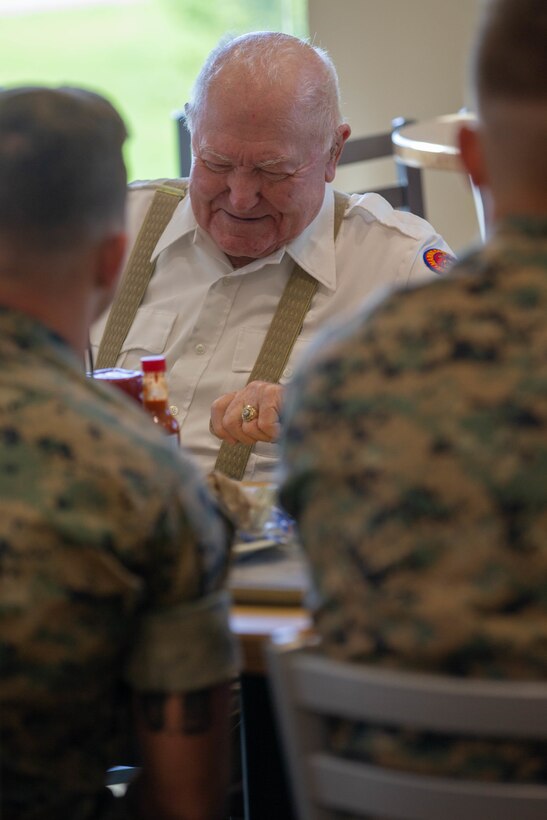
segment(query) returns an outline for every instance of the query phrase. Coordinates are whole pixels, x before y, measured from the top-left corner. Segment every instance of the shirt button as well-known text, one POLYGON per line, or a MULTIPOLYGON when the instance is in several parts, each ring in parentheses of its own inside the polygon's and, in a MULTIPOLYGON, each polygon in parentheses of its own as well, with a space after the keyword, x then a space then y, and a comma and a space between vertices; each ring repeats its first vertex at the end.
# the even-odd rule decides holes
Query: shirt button
POLYGON ((171 405, 170 408, 171 413, 173 416, 177 416, 179 412, 179 410, 178 406, 174 405, 171 405))
POLYGON ((203 355, 205 352, 205 346, 200 343, 195 345, 195 353, 198 355, 203 355))
POLYGON ((285 368, 283 372, 283 376, 286 378, 290 378, 293 374, 293 367, 291 366, 289 366, 285 368))
POLYGON ((227 286, 230 284, 230 280, 229 276, 224 276, 222 280, 222 282, 223 286, 227 286))

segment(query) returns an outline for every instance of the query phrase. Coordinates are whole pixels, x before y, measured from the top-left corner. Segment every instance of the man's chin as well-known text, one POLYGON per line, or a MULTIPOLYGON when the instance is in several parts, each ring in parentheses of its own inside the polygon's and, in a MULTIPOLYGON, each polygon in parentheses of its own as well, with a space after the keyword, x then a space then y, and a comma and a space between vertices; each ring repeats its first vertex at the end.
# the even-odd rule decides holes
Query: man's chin
POLYGON ((252 255, 239 251, 234 252, 227 250, 223 251, 232 264, 234 268, 240 268, 258 259, 264 258, 269 255, 270 251, 267 251, 263 253, 253 253, 252 255))
POLYGON ((213 234, 213 238, 221 250, 231 259, 244 259, 249 261, 266 257, 277 249, 278 245, 265 243, 258 245, 231 239, 224 237, 215 237, 213 234))

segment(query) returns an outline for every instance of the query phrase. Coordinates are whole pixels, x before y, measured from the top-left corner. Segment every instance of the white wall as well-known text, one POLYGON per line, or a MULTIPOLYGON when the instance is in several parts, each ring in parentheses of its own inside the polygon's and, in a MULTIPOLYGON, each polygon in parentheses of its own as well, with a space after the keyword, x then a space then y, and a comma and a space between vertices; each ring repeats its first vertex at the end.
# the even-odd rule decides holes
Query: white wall
MULTIPOLYGON (((480 9, 480 0, 309 0, 310 35, 315 43, 327 49, 336 64, 340 79, 344 116, 351 125, 354 137, 389 130, 392 117, 401 116, 421 120, 456 111, 469 103, 466 87, 467 56, 480 9)), ((430 170, 425 172, 426 216, 457 252, 476 240, 478 230, 472 196, 465 177, 452 172, 430 170)), ((340 168, 336 183, 341 189, 353 187, 351 168, 340 168)), ((373 185, 378 183, 378 169, 371 172, 361 171, 357 184, 373 185)), ((391 163, 380 170, 382 174, 394 179, 391 163)))

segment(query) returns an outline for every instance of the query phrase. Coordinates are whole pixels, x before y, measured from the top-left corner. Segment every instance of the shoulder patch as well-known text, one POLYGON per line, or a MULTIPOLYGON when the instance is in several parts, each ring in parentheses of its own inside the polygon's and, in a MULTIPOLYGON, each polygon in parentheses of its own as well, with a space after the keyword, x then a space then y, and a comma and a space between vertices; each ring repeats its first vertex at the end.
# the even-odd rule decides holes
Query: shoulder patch
POLYGON ((444 273, 448 271, 450 267, 454 264, 456 260, 454 256, 438 248, 428 248, 423 254, 423 260, 426 266, 436 273, 444 273))

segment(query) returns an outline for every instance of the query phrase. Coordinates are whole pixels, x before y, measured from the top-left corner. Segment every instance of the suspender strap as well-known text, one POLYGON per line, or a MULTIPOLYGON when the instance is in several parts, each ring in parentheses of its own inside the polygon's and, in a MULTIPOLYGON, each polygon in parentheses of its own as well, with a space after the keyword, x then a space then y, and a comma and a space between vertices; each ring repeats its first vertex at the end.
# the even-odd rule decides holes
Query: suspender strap
MULTIPOLYGON (((318 285, 317 281, 303 270, 299 265, 295 264, 284 290, 256 361, 247 383, 257 380, 275 383, 279 381, 300 331, 318 285)), ((246 445, 241 443, 233 444, 222 442, 214 469, 240 481, 244 474, 249 457, 254 445, 246 445)), ((334 239, 336 240, 349 197, 345 194, 335 192, 334 231, 334 239)))
MULTIPOLYGON (((284 290, 248 381, 260 380, 275 383, 279 381, 295 341, 299 333, 317 286, 317 281, 295 264, 284 290)), ((242 443, 230 444, 222 442, 215 465, 215 469, 234 479, 239 479, 243 477, 250 454, 254 445, 246 445, 242 443)))
POLYGON ((188 184, 183 180, 170 180, 157 188, 151 205, 143 222, 127 264, 123 279, 117 293, 108 318, 97 356, 96 369, 114 367, 125 339, 134 320, 138 308, 143 298, 152 275, 155 265, 150 259, 154 249, 181 199, 186 195, 188 184))

